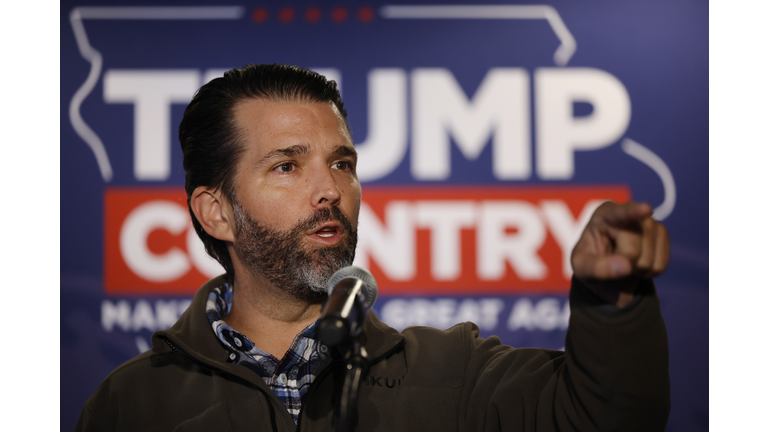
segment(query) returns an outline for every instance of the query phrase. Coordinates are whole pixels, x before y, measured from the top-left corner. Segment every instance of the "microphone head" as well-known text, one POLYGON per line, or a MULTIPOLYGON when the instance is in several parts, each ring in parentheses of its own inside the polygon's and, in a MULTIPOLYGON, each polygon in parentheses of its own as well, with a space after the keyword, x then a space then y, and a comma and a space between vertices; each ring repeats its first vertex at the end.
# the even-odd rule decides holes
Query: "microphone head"
POLYGON ((377 284, 373 276, 368 270, 354 266, 348 266, 340 269, 333 274, 328 284, 328 295, 330 296, 334 288, 341 280, 349 278, 360 280, 363 284, 363 289, 365 290, 366 308, 370 308, 374 304, 377 297, 378 289, 377 284))

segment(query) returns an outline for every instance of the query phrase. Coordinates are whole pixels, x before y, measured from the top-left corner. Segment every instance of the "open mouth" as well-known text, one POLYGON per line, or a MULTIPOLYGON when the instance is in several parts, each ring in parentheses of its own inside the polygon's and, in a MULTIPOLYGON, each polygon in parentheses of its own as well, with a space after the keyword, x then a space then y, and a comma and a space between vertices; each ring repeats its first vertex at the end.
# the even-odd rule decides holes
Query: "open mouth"
POLYGON ((316 234, 320 237, 324 238, 328 238, 332 237, 338 233, 338 231, 336 227, 324 227, 317 231, 316 230, 316 234))
POLYGON ((317 238, 315 239, 330 241, 334 242, 341 238, 344 231, 344 229, 340 223, 340 222, 333 220, 327 221, 316 227, 309 233, 317 238))

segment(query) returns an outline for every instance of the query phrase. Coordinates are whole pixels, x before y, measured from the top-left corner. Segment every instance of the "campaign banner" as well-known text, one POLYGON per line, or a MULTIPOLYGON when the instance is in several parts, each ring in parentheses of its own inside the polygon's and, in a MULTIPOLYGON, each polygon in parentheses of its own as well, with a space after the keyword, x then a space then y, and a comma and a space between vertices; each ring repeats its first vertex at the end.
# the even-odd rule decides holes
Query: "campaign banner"
MULTIPOLYGON (((380 294, 416 294, 466 293, 470 286, 472 293, 548 292, 567 293, 572 273, 569 260, 571 251, 596 207, 607 199, 626 203, 630 194, 626 187, 489 188, 471 187, 445 189, 437 188, 387 187, 367 187, 361 206, 359 240, 354 264, 370 270, 381 287, 380 294)), ((200 285, 224 272, 220 264, 208 256, 192 225, 183 189, 109 188, 105 192, 104 269, 104 289, 108 295, 194 295, 200 285)))
POLYGON ((355 264, 370 270, 379 284, 379 299, 372 309, 395 329, 419 324, 443 328, 465 321, 476 322, 483 337, 498 335, 505 344, 562 349, 569 319, 570 253, 595 208, 605 200, 649 202, 656 218, 668 227, 672 244, 670 269, 655 281, 670 337, 673 409, 667 431, 707 430, 707 380, 708 330, 708 17, 707 3, 651 1, 573 3, 563 0, 474 4, 433 0, 412 4, 338 2, 327 6, 304 1, 214 4, 206 1, 124 3, 109 1, 61 3, 61 357, 61 428, 71 430, 85 400, 114 367, 150 348, 151 332, 174 325, 201 284, 224 271, 206 252, 190 221, 177 131, 185 107, 200 86, 230 69, 251 63, 290 64, 312 69, 335 81, 340 88, 359 158, 358 176, 363 188, 355 264), (702 359, 691 367, 689 358, 702 359))

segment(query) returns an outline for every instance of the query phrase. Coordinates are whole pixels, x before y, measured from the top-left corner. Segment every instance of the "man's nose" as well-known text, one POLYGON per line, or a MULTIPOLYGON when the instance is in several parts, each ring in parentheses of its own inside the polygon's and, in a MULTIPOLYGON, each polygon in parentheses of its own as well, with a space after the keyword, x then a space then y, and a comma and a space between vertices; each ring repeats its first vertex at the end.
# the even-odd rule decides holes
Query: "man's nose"
POLYGON ((322 207, 326 206, 330 207, 339 205, 341 197, 341 192, 332 173, 330 168, 326 167, 325 169, 319 169, 312 177, 310 181, 312 182, 311 203, 313 206, 322 207))

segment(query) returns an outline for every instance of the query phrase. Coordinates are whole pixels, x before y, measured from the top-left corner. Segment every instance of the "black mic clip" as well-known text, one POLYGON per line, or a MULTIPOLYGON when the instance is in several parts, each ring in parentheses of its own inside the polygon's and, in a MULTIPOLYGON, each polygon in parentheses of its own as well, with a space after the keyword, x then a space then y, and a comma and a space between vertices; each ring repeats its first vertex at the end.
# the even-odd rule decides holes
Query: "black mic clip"
POLYGON ((334 415, 335 428, 336 432, 351 432, 355 431, 358 421, 358 397, 361 384, 367 375, 369 368, 369 363, 367 353, 365 349, 356 338, 349 342, 350 346, 345 357, 345 377, 334 415))

